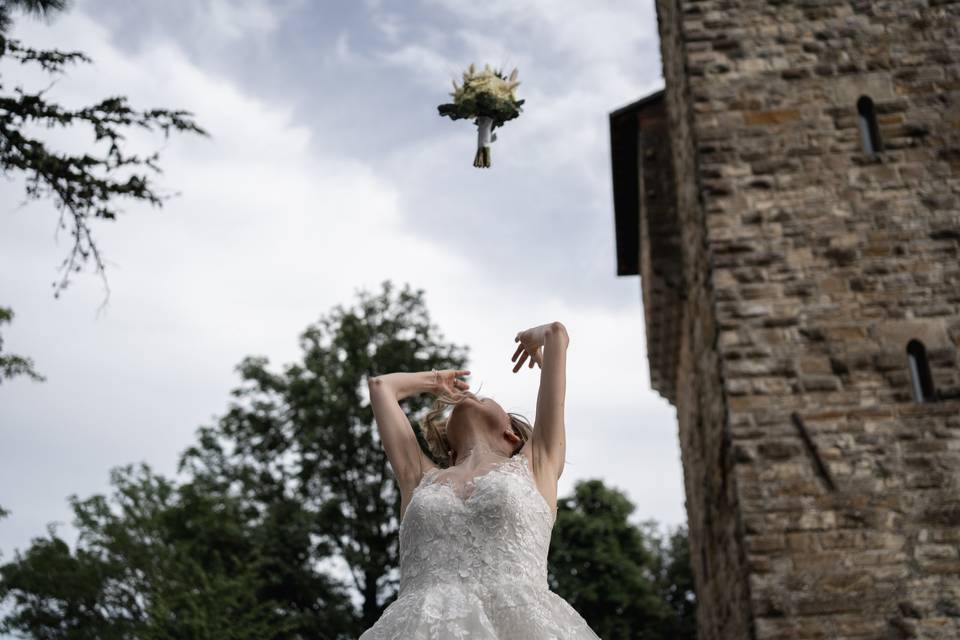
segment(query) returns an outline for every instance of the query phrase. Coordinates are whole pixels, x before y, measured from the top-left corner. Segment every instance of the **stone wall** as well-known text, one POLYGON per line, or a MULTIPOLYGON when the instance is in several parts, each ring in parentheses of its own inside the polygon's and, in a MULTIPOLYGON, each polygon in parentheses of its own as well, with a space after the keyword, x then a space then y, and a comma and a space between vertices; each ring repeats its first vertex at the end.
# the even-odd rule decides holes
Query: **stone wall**
MULTIPOLYGON (((698 626, 701 640, 750 637, 750 603, 743 545, 742 529, 731 467, 730 435, 722 389, 716 339, 715 308, 701 199, 695 178, 698 170, 693 115, 684 69, 681 15, 676 4, 667 0, 658 0, 657 7, 666 82, 665 96, 670 126, 677 216, 681 235, 683 287, 685 292, 680 320, 682 326, 675 387, 688 520, 691 560, 698 593, 698 626)), ((658 307, 645 307, 645 314, 658 314, 658 307)))
POLYGON ((860 1, 806 0, 657 0, 683 241, 687 300, 677 388, 677 405, 702 638, 960 638, 960 41, 960 2, 937 0, 860 1), (906 346, 914 338, 926 346, 939 402, 914 402, 906 346), (883 151, 866 153, 856 103, 863 95, 873 99, 883 151))

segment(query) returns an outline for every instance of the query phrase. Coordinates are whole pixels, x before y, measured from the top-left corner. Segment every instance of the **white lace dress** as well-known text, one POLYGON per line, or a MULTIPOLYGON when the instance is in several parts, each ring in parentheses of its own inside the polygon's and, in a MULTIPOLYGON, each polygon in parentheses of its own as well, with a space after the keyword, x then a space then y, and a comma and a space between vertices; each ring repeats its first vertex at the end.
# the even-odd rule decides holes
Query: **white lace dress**
POLYGON ((398 598, 386 608, 378 621, 360 636, 360 640, 446 640, 450 639, 493 640, 600 640, 579 613, 568 602, 547 587, 547 559, 555 515, 537 488, 526 454, 518 453, 467 483, 464 490, 437 478, 439 468, 427 470, 409 502, 399 529, 400 585, 398 598))

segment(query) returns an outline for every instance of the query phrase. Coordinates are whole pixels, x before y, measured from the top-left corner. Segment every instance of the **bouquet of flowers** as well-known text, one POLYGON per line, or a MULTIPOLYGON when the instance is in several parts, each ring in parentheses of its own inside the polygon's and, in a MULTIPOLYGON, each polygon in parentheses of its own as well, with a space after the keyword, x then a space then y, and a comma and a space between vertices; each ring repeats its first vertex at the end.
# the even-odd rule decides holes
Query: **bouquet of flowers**
POLYGON ((490 152, 490 144, 497 139, 493 129, 514 118, 518 117, 524 100, 517 100, 513 90, 519 85, 517 68, 507 77, 499 70, 492 70, 488 64, 479 74, 472 63, 463 74, 462 86, 458 86, 456 80, 453 81, 454 90, 451 94, 454 102, 438 105, 440 116, 447 116, 454 120, 465 118, 473 118, 478 128, 478 146, 473 166, 487 168, 491 167, 490 152))

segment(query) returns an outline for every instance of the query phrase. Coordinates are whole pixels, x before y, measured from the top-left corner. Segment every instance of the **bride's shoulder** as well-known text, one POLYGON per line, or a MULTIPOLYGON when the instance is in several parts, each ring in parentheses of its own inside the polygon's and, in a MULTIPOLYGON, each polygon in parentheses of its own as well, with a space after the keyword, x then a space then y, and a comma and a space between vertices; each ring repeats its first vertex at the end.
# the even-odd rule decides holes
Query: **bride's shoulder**
POLYGON ((435 474, 445 468, 438 465, 427 455, 421 451, 420 454, 421 459, 420 462, 420 474, 414 486, 419 486, 424 480, 426 478, 435 474))

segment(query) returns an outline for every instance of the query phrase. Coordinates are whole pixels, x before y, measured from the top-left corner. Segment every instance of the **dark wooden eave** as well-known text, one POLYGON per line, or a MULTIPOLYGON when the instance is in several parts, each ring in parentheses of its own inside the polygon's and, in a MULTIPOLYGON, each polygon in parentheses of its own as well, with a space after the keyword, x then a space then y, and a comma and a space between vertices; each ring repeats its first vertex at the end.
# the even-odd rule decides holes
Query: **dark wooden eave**
POLYGON ((639 209, 640 205, 638 152, 639 124, 644 113, 650 109, 661 109, 665 90, 660 90, 609 113, 609 117, 616 247, 617 276, 639 275, 639 209))
POLYGON ((617 276, 640 275, 651 386, 676 405, 677 380, 685 295, 681 225, 674 178, 672 145, 665 93, 661 90, 610 113, 611 154, 616 244, 617 276))

